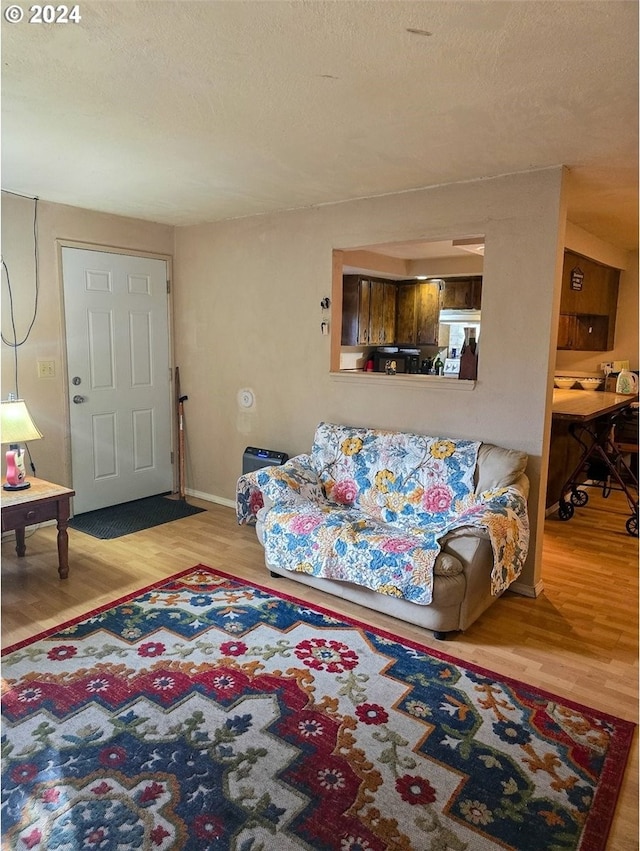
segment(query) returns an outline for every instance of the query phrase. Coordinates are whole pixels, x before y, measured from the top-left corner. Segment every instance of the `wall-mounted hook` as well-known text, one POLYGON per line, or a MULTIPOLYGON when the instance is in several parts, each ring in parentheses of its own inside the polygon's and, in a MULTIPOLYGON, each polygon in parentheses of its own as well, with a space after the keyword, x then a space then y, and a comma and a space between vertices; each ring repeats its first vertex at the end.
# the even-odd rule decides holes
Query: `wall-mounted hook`
POLYGON ((331 303, 329 298, 327 297, 326 297, 321 300, 320 304, 322 309, 325 310, 329 309, 331 303))

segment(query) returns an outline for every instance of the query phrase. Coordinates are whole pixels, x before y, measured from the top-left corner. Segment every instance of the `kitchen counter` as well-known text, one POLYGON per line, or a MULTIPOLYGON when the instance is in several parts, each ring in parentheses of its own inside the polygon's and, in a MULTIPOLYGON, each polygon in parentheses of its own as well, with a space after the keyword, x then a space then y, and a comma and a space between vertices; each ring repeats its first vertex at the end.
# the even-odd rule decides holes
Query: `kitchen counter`
POLYGON ((586 422, 624 408, 638 400, 638 395, 618 394, 613 392, 586 390, 554 389, 553 394, 552 416, 554 420, 566 420, 586 422))
POLYGON ((579 462, 584 448, 571 432, 582 425, 593 432, 599 427, 595 421, 602 417, 607 418, 612 414, 637 402, 638 395, 626 395, 603 391, 553 389, 552 419, 546 499, 546 506, 548 510, 557 505, 563 487, 579 462))
POLYGON ((473 391, 476 385, 476 380, 461 380, 456 378, 421 374, 402 374, 388 375, 383 372, 368 372, 361 369, 332 371, 329 374, 332 381, 348 382, 350 385, 359 384, 386 390, 390 388, 410 388, 421 392, 433 390, 466 391, 473 391))

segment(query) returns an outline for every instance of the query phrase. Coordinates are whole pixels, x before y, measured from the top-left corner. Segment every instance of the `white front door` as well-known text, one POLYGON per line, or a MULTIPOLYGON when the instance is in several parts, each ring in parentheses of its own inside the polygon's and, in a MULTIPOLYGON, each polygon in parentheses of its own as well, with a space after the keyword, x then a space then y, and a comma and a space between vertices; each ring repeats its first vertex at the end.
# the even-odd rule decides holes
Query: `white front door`
POLYGON ((74 510, 76 514, 172 490, 172 398, 166 261, 156 259, 66 247, 62 251, 71 437, 72 484, 75 491, 74 510))

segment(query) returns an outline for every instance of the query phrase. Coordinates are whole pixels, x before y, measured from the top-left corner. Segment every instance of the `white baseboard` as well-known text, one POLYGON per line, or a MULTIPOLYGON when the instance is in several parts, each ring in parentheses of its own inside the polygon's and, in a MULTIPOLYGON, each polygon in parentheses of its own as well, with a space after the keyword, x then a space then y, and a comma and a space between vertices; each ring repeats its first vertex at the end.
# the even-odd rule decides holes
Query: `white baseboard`
POLYGON ((225 498, 199 491, 192 489, 186 489, 186 494, 200 499, 234 509, 235 511, 236 505, 235 500, 230 500, 225 498))

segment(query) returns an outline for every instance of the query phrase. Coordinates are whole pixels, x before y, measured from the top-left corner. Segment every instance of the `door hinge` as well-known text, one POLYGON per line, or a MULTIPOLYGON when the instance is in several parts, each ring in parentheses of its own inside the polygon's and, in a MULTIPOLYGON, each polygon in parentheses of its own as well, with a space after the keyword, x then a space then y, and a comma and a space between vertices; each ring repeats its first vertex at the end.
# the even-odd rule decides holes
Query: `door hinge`
POLYGON ((170 453, 170 461, 173 466, 174 463, 174 453, 172 450, 170 453))
POLYGON ((167 293, 169 294, 171 291, 171 281, 169 280, 166 281, 167 287, 167 293))

